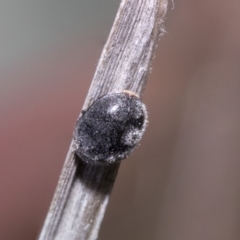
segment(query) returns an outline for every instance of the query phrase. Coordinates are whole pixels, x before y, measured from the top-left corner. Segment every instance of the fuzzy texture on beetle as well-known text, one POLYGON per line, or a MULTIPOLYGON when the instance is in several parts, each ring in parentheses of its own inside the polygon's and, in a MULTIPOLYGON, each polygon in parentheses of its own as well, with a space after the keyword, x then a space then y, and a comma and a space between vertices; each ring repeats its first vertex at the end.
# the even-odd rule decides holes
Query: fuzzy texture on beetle
POLYGON ((120 93, 113 93, 105 95, 94 102, 87 110, 82 113, 82 115, 77 122, 74 133, 74 140, 76 144, 75 152, 83 161, 92 164, 98 164, 111 163, 122 160, 128 156, 139 143, 146 128, 147 122, 147 113, 145 105, 141 101, 139 97, 130 91, 124 91, 120 93))

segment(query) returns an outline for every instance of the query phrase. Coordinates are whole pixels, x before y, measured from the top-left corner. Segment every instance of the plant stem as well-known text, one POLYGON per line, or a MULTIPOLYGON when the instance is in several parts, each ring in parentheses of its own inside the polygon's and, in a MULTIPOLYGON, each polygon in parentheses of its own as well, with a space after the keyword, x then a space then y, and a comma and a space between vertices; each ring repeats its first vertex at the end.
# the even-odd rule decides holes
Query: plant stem
MULTIPOLYGON (((167 0, 122 0, 113 26, 106 44, 104 48, 83 107, 84 111, 96 100, 107 93, 118 92, 125 90, 129 90, 141 96, 145 85, 159 37, 164 33, 163 27, 163 23, 167 7, 167 0)), ((102 165, 98 166, 85 164, 74 154, 74 141, 72 140, 58 183, 54 196, 43 227, 38 240, 94 240, 97 238, 99 229, 105 212, 111 190, 113 186, 120 163, 116 163, 108 165, 102 165)))

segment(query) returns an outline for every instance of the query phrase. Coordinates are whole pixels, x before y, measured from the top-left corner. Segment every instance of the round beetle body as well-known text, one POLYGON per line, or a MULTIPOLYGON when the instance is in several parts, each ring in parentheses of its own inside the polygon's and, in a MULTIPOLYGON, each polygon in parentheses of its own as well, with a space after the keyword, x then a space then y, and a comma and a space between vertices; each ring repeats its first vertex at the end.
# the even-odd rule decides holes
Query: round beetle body
POLYGON ((147 122, 147 114, 145 105, 141 101, 134 93, 127 91, 122 91, 124 92, 108 94, 95 101, 87 110, 82 113, 82 115, 77 122, 74 134, 74 138, 76 145, 76 154, 84 161, 88 163, 112 163, 126 158, 139 142, 145 130, 147 122))

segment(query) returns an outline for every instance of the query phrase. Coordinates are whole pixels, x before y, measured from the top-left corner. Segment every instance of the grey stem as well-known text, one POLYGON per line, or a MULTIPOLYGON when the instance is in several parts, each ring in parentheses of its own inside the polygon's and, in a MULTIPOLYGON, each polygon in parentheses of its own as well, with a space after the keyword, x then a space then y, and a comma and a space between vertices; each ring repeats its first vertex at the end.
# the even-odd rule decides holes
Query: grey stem
MULTIPOLYGON (((167 0, 122 0, 107 42, 104 47, 86 99, 83 108, 84 111, 96 100, 103 95, 114 92, 120 92, 124 90, 129 90, 141 96, 145 85, 159 37, 164 33, 163 27, 163 23, 167 7, 167 0)), ((99 166, 84 164, 74 153, 74 141, 72 140, 58 183, 52 202, 39 237, 40 240, 93 240, 97 239, 99 230, 117 173, 120 164, 116 163, 108 165, 99 166)))

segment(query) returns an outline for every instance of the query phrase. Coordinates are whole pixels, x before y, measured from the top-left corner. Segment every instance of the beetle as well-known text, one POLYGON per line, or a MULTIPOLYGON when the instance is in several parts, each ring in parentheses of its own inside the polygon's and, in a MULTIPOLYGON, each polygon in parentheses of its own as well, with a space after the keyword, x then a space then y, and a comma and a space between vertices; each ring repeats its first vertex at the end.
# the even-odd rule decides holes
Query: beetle
POLYGON ((85 163, 96 164, 113 163, 121 160, 127 157, 139 143, 146 128, 147 122, 147 112, 145 106, 137 95, 132 92, 126 90, 119 93, 112 93, 104 95, 95 101, 87 110, 83 112, 76 125, 74 133, 74 139, 76 147, 75 152, 85 163))

